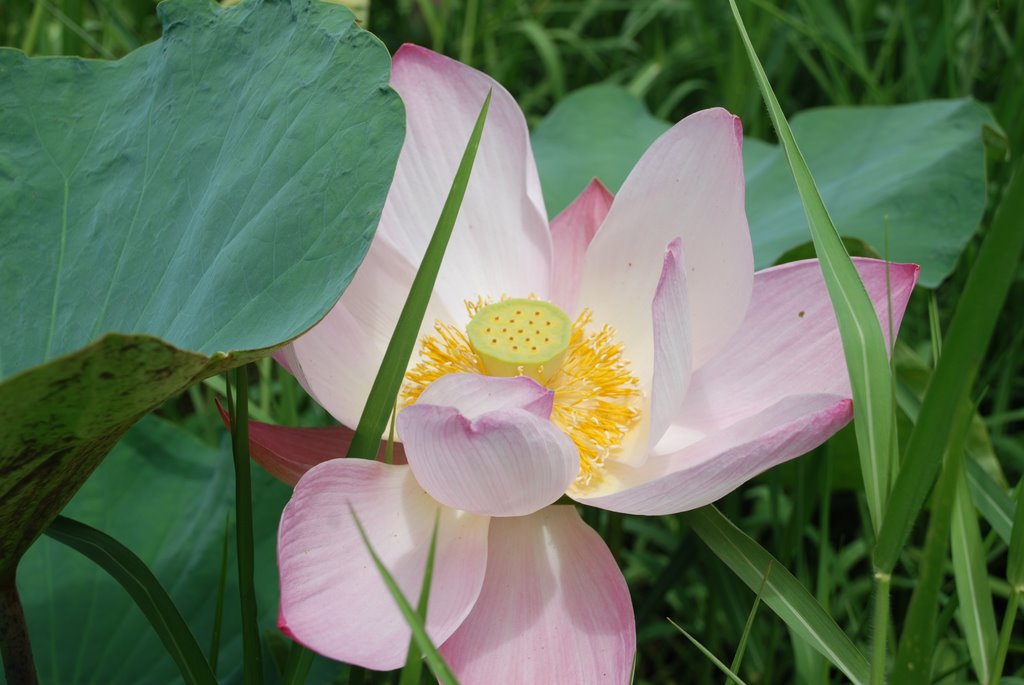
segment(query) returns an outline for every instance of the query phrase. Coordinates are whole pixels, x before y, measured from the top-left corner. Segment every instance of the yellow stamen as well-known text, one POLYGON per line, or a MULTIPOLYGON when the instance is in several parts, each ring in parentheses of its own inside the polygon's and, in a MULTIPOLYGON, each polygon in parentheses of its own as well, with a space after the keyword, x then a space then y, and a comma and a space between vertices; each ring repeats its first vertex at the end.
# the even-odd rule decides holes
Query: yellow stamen
MULTIPOLYGON (((600 481, 607 458, 617 450, 637 420, 641 396, 637 378, 630 373, 629 362, 623 358, 622 344, 617 342, 614 329, 606 325, 594 332, 587 332, 593 314, 585 308, 572 324, 567 347, 560 367, 542 374, 527 374, 555 392, 551 421, 568 435, 578 447, 580 456, 580 472, 573 486, 574 491, 582 491, 600 481)), ((413 404, 430 383, 449 373, 470 373, 489 374, 488 365, 474 349, 467 334, 454 326, 437 321, 434 335, 425 336, 421 342, 420 361, 408 371, 399 399, 402 406, 413 404)), ((472 318, 489 305, 481 299, 465 305, 472 318)))

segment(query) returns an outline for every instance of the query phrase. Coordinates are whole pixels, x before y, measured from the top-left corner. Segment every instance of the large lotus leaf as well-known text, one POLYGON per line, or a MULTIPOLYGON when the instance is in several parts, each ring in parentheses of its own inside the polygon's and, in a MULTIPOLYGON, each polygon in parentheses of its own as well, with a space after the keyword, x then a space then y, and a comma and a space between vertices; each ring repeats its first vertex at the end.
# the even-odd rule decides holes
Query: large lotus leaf
POLYGON ((116 62, 63 58, 29 59, 16 50, 0 49, 0 217, 4 247, 0 254, 0 301, 5 302, 5 324, 0 335, 0 506, 0 576, 10 573, 17 558, 66 502, 124 430, 147 411, 196 380, 262 354, 309 328, 333 305, 353 275, 375 231, 405 130, 402 103, 388 87, 389 59, 386 49, 338 6, 307 0, 264 0, 224 9, 206 0, 170 0, 159 7, 164 37, 116 62))
MULTIPOLYGON (((226 518, 233 509, 232 459, 228 450, 211 447, 167 420, 151 416, 133 426, 69 504, 63 513, 114 536, 142 559, 165 587, 204 651, 210 643, 214 621, 215 597, 220 575, 226 518)), ((132 683, 161 685, 180 681, 180 674, 153 629, 125 591, 104 571, 77 552, 44 536, 37 540, 22 559, 17 575, 41 683, 132 683)), ((275 549, 277 521, 291 490, 257 470, 253 472, 255 552, 261 626, 273 630, 277 608, 275 549)), ((241 647, 233 537, 229 545, 229 569, 218 670, 222 682, 240 681, 241 647)))
MULTIPOLYGON (((984 126, 995 126, 989 111, 971 99, 882 107, 836 107, 804 111, 791 118, 791 125, 840 234, 865 241, 879 254, 885 254, 888 233, 888 255, 893 259, 921 264, 921 285, 934 288, 952 271, 965 244, 977 229, 985 204, 984 126)), ((669 125, 652 117, 639 100, 621 88, 600 86, 580 89, 559 103, 534 131, 532 139, 549 213, 557 214, 595 175, 615 192, 646 147, 669 125)), ((781 148, 758 140, 746 139, 744 149, 748 212, 757 268, 769 267, 788 251, 810 240, 805 214, 781 148)))

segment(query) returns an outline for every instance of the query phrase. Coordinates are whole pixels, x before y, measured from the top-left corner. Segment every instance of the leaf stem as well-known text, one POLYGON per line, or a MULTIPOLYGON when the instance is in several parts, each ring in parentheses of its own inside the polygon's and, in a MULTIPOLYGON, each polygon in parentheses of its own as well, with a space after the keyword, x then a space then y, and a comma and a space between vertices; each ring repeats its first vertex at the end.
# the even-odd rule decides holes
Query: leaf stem
POLYGON ((872 685, 884 685, 886 671, 891 575, 877 570, 874 576, 875 582, 875 595, 874 616, 872 640, 871 681, 872 685))
POLYGON ((15 573, 11 572, 9 578, 0 579, 0 654, 3 660, 5 677, 8 683, 21 683, 25 685, 36 685, 38 682, 27 625, 15 582, 15 573))
POLYGON ((242 625, 241 630, 242 634, 245 683, 249 685, 261 685, 263 678, 262 658, 258 624, 258 617, 254 584, 254 545, 248 427, 248 386, 247 365, 235 370, 235 398, 232 416, 232 451, 235 471, 236 509, 236 536, 242 625))

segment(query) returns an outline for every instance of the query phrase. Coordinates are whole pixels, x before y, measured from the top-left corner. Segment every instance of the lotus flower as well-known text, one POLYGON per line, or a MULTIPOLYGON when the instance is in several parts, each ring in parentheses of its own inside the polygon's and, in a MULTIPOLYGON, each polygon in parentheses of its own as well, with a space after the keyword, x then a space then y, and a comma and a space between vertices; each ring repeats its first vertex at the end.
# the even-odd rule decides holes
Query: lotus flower
MULTIPOLYGON (((376 237, 349 288, 323 321, 277 357, 343 428, 314 431, 253 425, 254 456, 280 478, 297 483, 279 528, 280 627, 288 635, 325 656, 374 669, 393 669, 403 664, 411 633, 368 556, 350 514, 350 504, 407 598, 418 598, 435 518, 439 517, 436 557, 426 627, 462 683, 627 683, 635 649, 634 620, 627 586, 604 541, 581 520, 574 505, 554 504, 566 494, 580 504, 633 514, 668 514, 708 504, 766 469, 818 446, 852 418, 845 358, 817 261, 795 262, 755 273, 744 201, 740 121, 721 108, 698 112, 675 125, 647 150, 614 198, 596 179, 549 226, 523 116, 511 96, 488 76, 423 48, 405 46, 395 55, 391 82, 407 106, 408 133, 376 237), (493 88, 493 101, 471 178, 400 398, 397 428, 406 464, 338 458, 358 419, 483 99, 493 88)), ((918 274, 917 266, 858 260, 857 266, 881 320, 900 319, 918 274)))

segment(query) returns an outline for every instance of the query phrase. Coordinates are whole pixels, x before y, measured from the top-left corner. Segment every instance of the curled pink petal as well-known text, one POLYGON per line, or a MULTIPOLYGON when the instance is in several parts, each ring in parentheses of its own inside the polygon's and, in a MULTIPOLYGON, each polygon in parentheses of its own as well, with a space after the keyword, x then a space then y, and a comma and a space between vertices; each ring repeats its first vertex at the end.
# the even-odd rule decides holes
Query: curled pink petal
POLYGON ((528 683, 574 683, 626 685, 630 679, 636 639, 632 607, 626 583, 606 545, 580 518, 573 507, 551 506, 527 517, 492 520, 487 573, 480 595, 470 615, 440 650, 463 685, 496 685, 528 683))
POLYGON ((448 638, 469 613, 479 594, 486 568, 488 519, 442 507, 420 489, 407 466, 390 466, 366 460, 333 460, 316 466, 301 479, 283 513, 278 535, 278 561, 281 591, 278 627, 298 642, 330 658, 374 669, 394 669, 404 664, 411 633, 358 534, 349 507, 356 512, 374 548, 405 594, 414 603, 419 594, 435 519, 438 523, 437 549, 426 626, 431 638, 439 644, 448 638))
POLYGON ((654 345, 654 364, 651 394, 648 450, 660 439, 678 412, 685 396, 690 380, 692 365, 692 338, 686 285, 686 278, 680 239, 675 239, 667 247, 660 277, 652 304, 653 339, 654 345))
POLYGON ((399 412, 397 423, 409 464, 421 486, 438 501, 454 508, 490 516, 519 516, 531 513, 554 502, 565 492, 579 471, 579 453, 571 439, 548 420, 554 394, 527 377, 499 378, 467 374, 450 374, 430 384, 417 403, 399 412), (432 404, 451 397, 454 404, 432 404))
POLYGON ((577 310, 578 291, 586 250, 608 212, 614 197, 596 177, 590 182, 579 196, 551 221, 553 253, 552 301, 571 314, 577 310))

